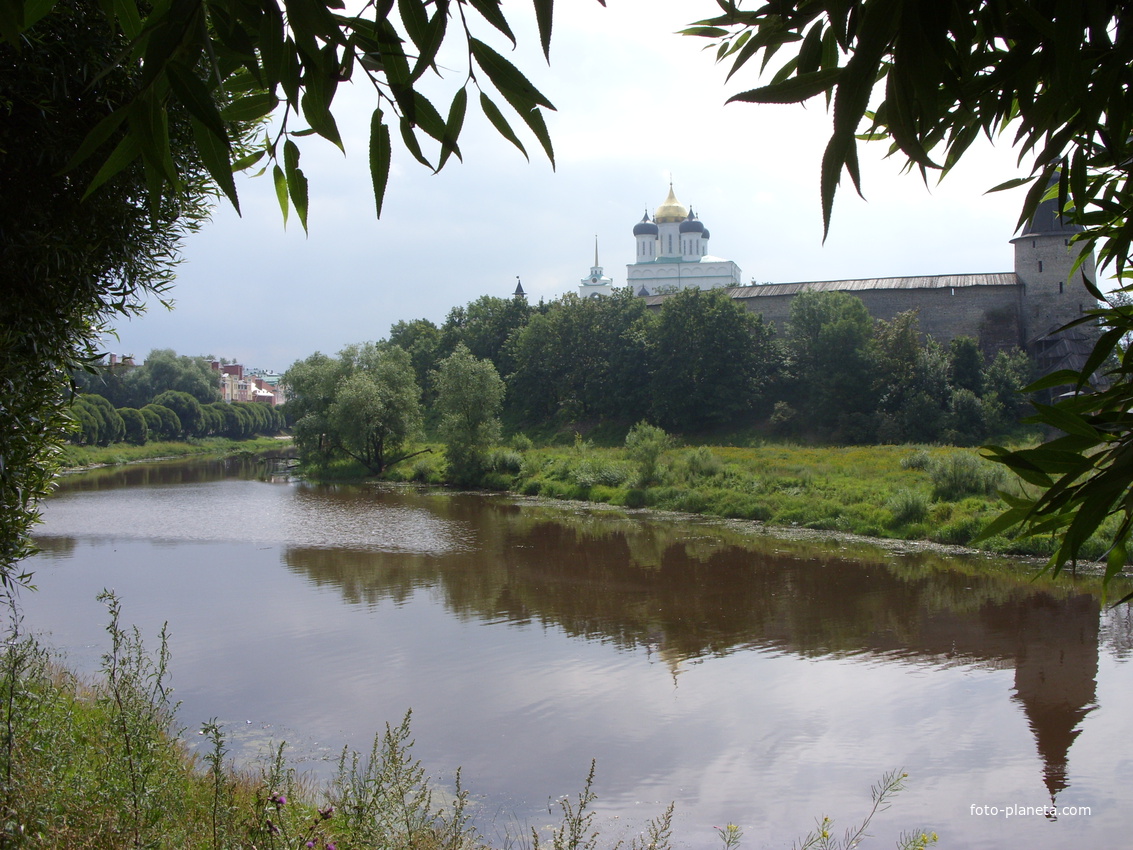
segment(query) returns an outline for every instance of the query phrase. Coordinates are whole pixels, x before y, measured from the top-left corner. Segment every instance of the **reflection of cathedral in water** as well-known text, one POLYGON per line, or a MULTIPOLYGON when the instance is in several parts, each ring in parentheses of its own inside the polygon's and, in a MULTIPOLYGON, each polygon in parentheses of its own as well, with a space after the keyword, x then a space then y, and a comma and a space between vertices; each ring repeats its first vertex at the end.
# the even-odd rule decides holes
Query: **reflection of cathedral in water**
POLYGON ((1095 679, 1098 667, 1099 607, 1097 600, 1088 595, 1070 595, 1060 599, 1042 591, 1014 596, 999 602, 987 601, 973 612, 938 611, 924 618, 918 632, 902 647, 885 647, 947 663, 957 660, 990 662, 997 666, 1013 666, 1015 683, 1013 697, 1022 707, 1044 765, 1044 781, 1052 800, 1068 786, 1068 751, 1080 732, 1081 721, 1095 706, 1095 679))
POLYGON ((380 598, 402 598, 421 586, 441 588, 448 607, 464 616, 496 621, 553 623, 568 634, 641 649, 677 674, 687 660, 763 648, 808 657, 831 655, 944 666, 967 665, 1014 670, 1013 700, 1022 708, 1043 763, 1043 779, 1052 799, 1068 786, 1068 753, 1087 714, 1095 707, 1100 618, 1097 598, 1062 587, 1042 590, 1031 583, 1031 572, 995 574, 986 561, 970 572, 960 572, 929 552, 902 556, 866 547, 834 557, 807 544, 712 531, 691 534, 688 528, 580 513, 572 519, 557 511, 543 518, 536 508, 457 498, 429 509, 460 525, 475 525, 481 533, 478 547, 443 557, 359 551, 344 559, 316 549, 289 549, 287 564, 321 584, 338 585, 349 600, 368 605, 380 598))

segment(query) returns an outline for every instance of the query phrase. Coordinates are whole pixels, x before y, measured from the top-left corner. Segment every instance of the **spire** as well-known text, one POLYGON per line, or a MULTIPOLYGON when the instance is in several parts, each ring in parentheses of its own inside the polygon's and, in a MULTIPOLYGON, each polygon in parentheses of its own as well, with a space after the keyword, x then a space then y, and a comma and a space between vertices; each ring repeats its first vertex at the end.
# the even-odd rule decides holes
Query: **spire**
POLYGON ((517 299, 526 299, 526 294, 523 290, 519 275, 516 276, 517 285, 515 290, 512 296, 517 299))
POLYGON ((598 238, 595 234, 595 246, 594 267, 596 268, 600 267, 599 265, 598 250, 598 238))

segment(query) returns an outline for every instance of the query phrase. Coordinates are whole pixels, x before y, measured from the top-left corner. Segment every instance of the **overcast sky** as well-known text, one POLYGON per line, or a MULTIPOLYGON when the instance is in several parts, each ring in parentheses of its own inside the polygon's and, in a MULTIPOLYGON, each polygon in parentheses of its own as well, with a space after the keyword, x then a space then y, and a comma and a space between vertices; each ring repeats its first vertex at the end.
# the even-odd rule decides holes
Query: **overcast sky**
MULTIPOLYGON (((554 170, 531 137, 522 135, 531 163, 489 126, 472 97, 461 143, 464 163, 452 160, 438 176, 417 164, 395 141, 394 162, 382 220, 375 220, 366 157, 370 103, 360 91, 342 91, 334 103, 348 154, 319 139, 304 139, 302 165, 312 183, 308 236, 293 218, 284 230, 269 177, 239 181, 243 218, 224 205, 185 245, 170 312, 153 303, 144 317, 121 323, 106 350, 141 357, 158 346, 186 354, 209 354, 280 371, 317 350, 333 355, 348 343, 382 339, 395 321, 426 317, 440 325, 450 309, 484 295, 511 296, 518 276, 532 303, 575 291, 593 261, 595 237, 604 271, 622 286, 636 249, 631 227, 664 200, 671 177, 678 200, 692 207, 711 232, 709 253, 738 262, 744 282, 778 282, 1012 270, 1011 245, 1023 190, 984 195, 986 189, 1022 173, 1007 145, 979 147, 941 184, 927 188, 917 175, 902 174, 899 160, 884 160, 885 145, 871 145, 862 153, 865 202, 846 183, 836 198, 831 235, 823 245, 818 170, 830 126, 821 97, 804 106, 723 105, 729 95, 757 85, 753 68, 730 80, 700 39, 675 35, 678 29, 718 8, 712 0, 609 0, 605 10, 595 0, 559 0, 549 67, 544 63, 527 3, 508 5, 522 45, 509 56, 558 108, 547 117, 557 156, 554 170)), ((433 102, 447 112, 447 98, 438 93, 433 102)))

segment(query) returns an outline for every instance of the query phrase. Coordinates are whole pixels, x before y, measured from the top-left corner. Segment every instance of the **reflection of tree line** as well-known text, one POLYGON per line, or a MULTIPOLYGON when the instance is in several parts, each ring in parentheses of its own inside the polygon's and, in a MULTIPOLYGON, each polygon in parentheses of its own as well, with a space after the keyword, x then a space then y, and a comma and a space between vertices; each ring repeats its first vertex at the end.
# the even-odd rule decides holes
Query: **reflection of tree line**
POLYGON ((162 486, 187 483, 197 484, 234 478, 249 479, 264 478, 272 473, 272 463, 280 459, 272 453, 253 457, 241 455, 228 457, 186 458, 111 466, 85 470, 81 474, 60 476, 56 489, 56 493, 101 491, 127 487, 162 486))
POLYGON ((863 654, 943 665, 970 663, 1015 669, 1015 699, 1023 706, 1045 765, 1044 778, 1053 797, 1066 786, 1067 753, 1083 718, 1094 707, 1100 618, 1096 597, 1062 586, 1035 586, 1030 573, 982 559, 966 568, 933 553, 895 554, 862 544, 826 545, 753 536, 719 526, 643 521, 614 514, 514 505, 477 497, 430 498, 416 495, 442 518, 476 529, 476 547, 442 556, 290 549, 285 561, 320 584, 339 585, 347 601, 373 603, 385 598, 402 601, 424 585, 442 591, 448 607, 459 616, 556 625, 569 635, 605 641, 626 648, 648 645, 673 665, 694 657, 759 647, 808 656, 863 654))
MULTIPOLYGON (((372 603, 384 598, 404 599, 417 586, 439 587, 452 611, 491 619, 512 616, 558 625, 571 635, 600 637, 630 647, 662 637, 666 645, 684 658, 759 644, 808 655, 862 651, 875 646, 915 651, 927 623, 940 616, 973 621, 1026 600, 1078 598, 1072 589, 1051 584, 1036 589, 1031 572, 981 559, 968 570, 957 569, 962 563, 933 553, 896 554, 866 545, 840 544, 834 555, 830 546, 751 535, 716 524, 643 521, 611 512, 568 511, 470 496, 442 497, 407 493, 390 507, 427 507, 443 520, 474 529, 476 545, 443 555, 292 548, 287 551, 286 562, 322 583, 340 585, 348 600, 372 603)), ((976 661, 1013 656, 1013 652, 989 645, 985 650, 973 645, 966 655, 976 661)), ((341 508, 343 492, 338 490, 334 499, 341 508)))

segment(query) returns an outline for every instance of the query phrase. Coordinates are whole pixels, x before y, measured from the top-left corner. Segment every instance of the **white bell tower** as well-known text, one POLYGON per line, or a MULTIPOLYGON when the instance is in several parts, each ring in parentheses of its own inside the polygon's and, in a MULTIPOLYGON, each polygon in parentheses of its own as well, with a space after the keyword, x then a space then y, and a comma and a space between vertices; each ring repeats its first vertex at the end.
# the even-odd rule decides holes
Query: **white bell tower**
POLYGON ((608 296, 612 294, 614 286, 613 281, 610 277, 604 275, 603 267, 599 264, 598 251, 598 239, 595 235, 594 261, 589 276, 580 280, 579 295, 583 298, 595 298, 601 296, 608 296))

